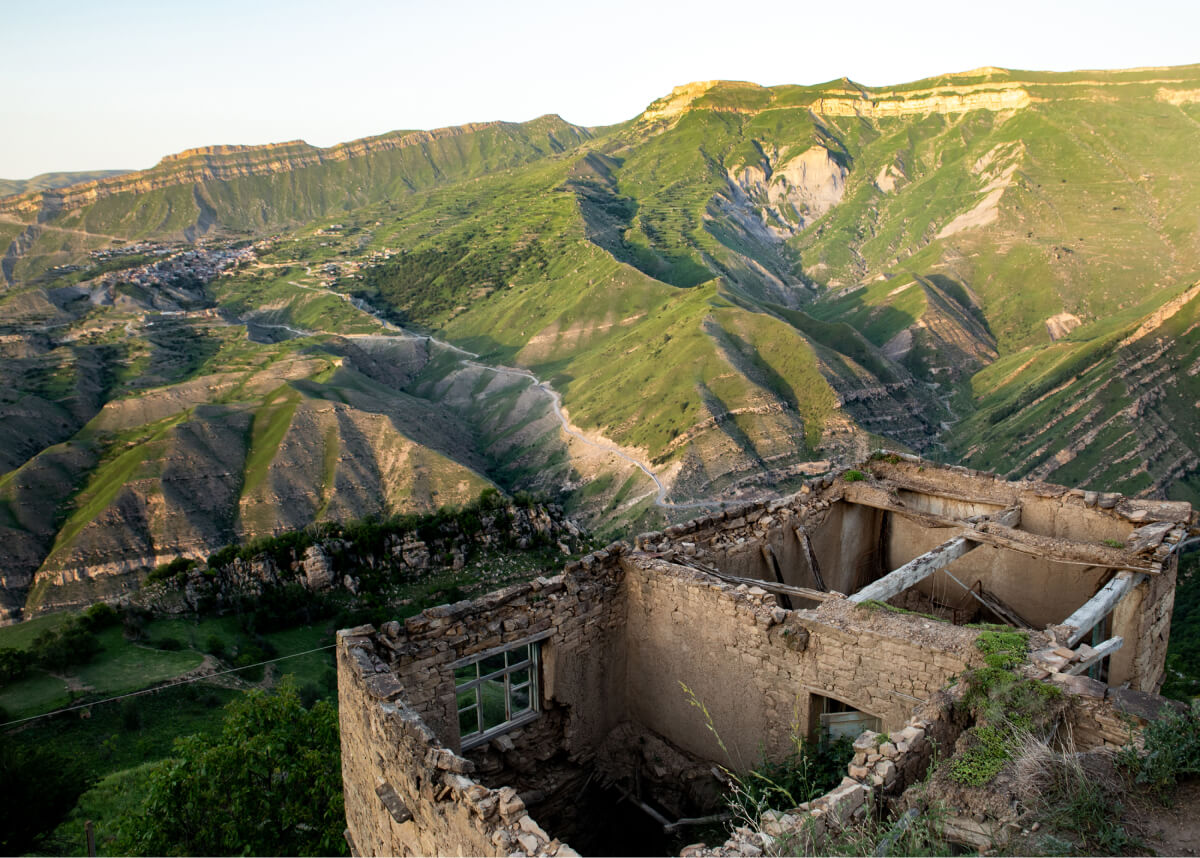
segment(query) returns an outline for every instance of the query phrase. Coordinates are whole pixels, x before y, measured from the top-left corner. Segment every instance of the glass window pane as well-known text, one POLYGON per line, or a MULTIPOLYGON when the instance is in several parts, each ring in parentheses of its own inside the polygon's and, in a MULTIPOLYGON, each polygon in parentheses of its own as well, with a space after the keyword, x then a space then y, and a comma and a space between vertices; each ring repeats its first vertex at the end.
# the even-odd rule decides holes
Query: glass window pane
POLYGON ((518 688, 513 688, 510 692, 511 707, 513 716, 526 711, 530 710, 530 686, 526 686, 518 688))
POLYGON ((509 666, 529 660, 529 645, 527 644, 516 649, 506 652, 508 658, 507 663, 509 666))
POLYGON ((498 653, 483 660, 480 665, 481 671, 480 675, 485 675, 502 670, 505 666, 505 662, 504 653, 498 653))
POLYGON ((526 685, 529 681, 530 675, 530 671, 529 667, 525 667, 510 672, 510 685, 526 685))
POLYGON ((503 677, 490 680, 486 680, 481 684, 480 689, 482 700, 483 722, 485 730, 498 726, 507 720, 505 685, 503 677))
POLYGON ((477 670, 478 666, 477 662, 467 665, 456 668, 454 676, 456 685, 459 685, 471 680, 476 679, 478 675, 477 670))
POLYGON ((460 710, 466 707, 477 705, 477 688, 457 692, 457 708, 460 710))
POLYGON ((458 716, 459 721, 460 737, 464 737, 479 732, 478 711, 478 707, 473 706, 459 711, 458 716))

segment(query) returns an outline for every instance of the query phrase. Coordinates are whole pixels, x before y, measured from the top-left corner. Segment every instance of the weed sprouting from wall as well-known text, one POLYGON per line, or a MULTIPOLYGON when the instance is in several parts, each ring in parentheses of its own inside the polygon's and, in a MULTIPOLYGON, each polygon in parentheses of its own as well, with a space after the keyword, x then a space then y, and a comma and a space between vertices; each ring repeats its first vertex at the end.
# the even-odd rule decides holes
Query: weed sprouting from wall
POLYGON ((1028 636, 1025 632, 988 629, 980 632, 974 644, 984 655, 985 666, 968 672, 963 677, 967 690, 962 702, 975 714, 978 723, 967 731, 968 747, 950 762, 950 778, 964 786, 980 787, 990 783, 1012 758, 1027 734, 1044 739, 1052 733, 1061 713, 1063 697, 1061 690, 1049 684, 1019 676, 1014 669, 1024 662, 1028 649, 1028 636))
MULTIPOLYGON (((792 721, 790 737, 791 749, 785 757, 775 761, 769 760, 764 752, 753 767, 745 768, 741 774, 721 765, 729 789, 726 799, 735 823, 757 827, 762 814, 769 810, 785 811, 823 795, 841 781, 854 752, 850 740, 843 738, 833 741, 811 742, 800 735, 798 711, 792 721)), ((701 712, 707 727, 728 760, 730 754, 715 725, 707 707, 685 683, 679 682, 691 705, 701 712)))

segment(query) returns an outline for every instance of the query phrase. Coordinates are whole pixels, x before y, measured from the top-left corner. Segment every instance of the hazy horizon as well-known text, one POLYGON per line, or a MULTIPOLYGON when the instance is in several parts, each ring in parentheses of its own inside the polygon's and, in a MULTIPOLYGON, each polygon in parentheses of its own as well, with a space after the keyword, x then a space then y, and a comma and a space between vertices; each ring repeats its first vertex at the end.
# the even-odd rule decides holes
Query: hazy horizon
POLYGON ((579 125, 600 126, 625 121, 675 86, 698 79, 746 80, 765 85, 813 84, 846 76, 868 86, 890 85, 984 66, 1053 71, 1183 65, 1199 60, 1193 38, 1200 11, 1157 0, 1140 5, 1135 16, 1114 2, 1008 3, 1002 9, 938 2, 902 10, 873 0, 855 7, 854 26, 826 14, 824 5, 799 3, 765 17, 735 16, 715 1, 645 5, 620 0, 600 10, 529 1, 503 6, 468 1, 452 10, 370 0, 336 15, 310 0, 243 4, 216 0, 199 15, 194 8, 166 8, 140 0, 122 0, 100 7, 74 0, 53 9, 26 4, 9 10, 8 37, 0 68, 11 82, 5 134, 0 139, 0 177, 18 180, 49 172, 148 168, 169 153, 207 145, 256 145, 300 139, 321 147, 402 128, 424 129, 491 120, 521 121, 554 112, 579 125))

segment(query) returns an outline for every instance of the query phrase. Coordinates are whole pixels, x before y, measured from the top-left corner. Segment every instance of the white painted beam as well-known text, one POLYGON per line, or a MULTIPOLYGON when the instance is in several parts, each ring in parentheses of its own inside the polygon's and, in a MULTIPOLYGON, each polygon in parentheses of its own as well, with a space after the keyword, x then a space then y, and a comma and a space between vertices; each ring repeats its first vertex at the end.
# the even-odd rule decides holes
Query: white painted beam
POLYGON ((1080 675, 1104 658, 1122 647, 1123 643, 1123 637, 1115 636, 1095 646, 1091 655, 1077 663, 1073 664, 1063 672, 1069 675, 1080 675))
POLYGON ((907 563, 865 587, 849 597, 850 601, 857 603, 868 601, 885 601, 947 566, 977 546, 977 543, 960 536, 946 542, 907 563))
POLYGON ((1074 628, 1065 646, 1073 647, 1099 622, 1107 616, 1124 596, 1146 578, 1146 574, 1127 571, 1123 571, 1116 574, 1106 585, 1061 624, 1074 628))

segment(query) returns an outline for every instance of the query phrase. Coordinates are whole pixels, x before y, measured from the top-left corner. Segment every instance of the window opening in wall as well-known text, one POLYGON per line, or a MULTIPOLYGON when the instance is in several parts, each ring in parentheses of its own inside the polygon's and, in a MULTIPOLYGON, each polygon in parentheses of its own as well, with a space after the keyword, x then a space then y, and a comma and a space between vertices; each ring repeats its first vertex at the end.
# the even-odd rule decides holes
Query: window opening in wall
POLYGON ((831 741, 844 737, 854 740, 866 730, 880 732, 882 728, 881 718, 860 711, 838 699, 812 694, 811 707, 819 717, 812 720, 820 725, 821 736, 831 741))
POLYGON ((461 748, 465 749, 483 743, 491 737, 535 718, 539 710, 538 669, 540 650, 540 642, 528 642, 511 648, 483 653, 469 662, 455 664, 454 675, 461 748))
MULTIPOLYGON (((1111 627, 1112 617, 1111 613, 1093 627, 1090 636, 1090 643, 1092 647, 1097 647, 1112 635, 1111 627)), ((1107 684, 1109 676, 1110 658, 1106 656, 1089 668, 1088 673, 1089 677, 1107 684)))

